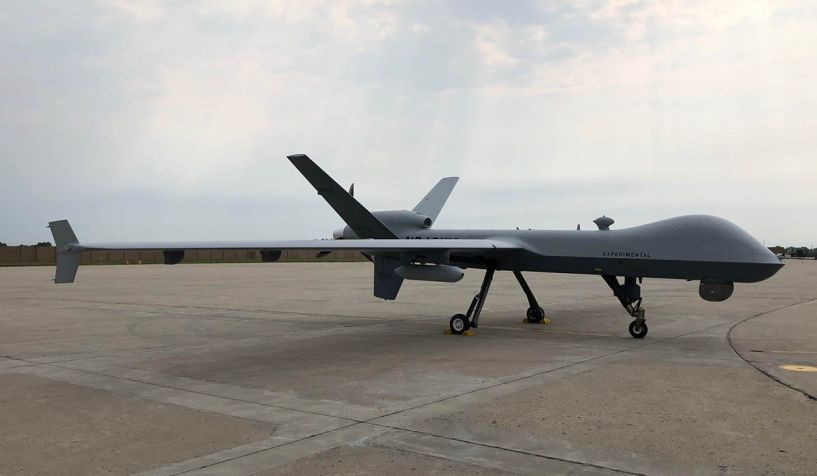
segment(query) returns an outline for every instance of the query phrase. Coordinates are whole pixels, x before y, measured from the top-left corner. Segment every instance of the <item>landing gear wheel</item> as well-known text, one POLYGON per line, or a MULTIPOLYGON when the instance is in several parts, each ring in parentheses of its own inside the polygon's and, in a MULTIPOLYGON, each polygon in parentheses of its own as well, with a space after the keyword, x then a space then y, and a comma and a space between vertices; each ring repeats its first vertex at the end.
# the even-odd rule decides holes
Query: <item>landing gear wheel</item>
POLYGON ((633 338, 642 338, 646 336, 648 331, 647 325, 645 321, 640 319, 636 319, 631 322, 629 326, 629 332, 633 338))
POLYGON ((527 321, 530 323, 541 323, 545 317, 544 310, 540 307, 530 307, 527 311, 527 321))
POLYGON ((458 335, 462 334, 470 328, 470 324, 468 320, 465 315, 461 314, 456 314, 451 318, 449 323, 451 332, 458 335))

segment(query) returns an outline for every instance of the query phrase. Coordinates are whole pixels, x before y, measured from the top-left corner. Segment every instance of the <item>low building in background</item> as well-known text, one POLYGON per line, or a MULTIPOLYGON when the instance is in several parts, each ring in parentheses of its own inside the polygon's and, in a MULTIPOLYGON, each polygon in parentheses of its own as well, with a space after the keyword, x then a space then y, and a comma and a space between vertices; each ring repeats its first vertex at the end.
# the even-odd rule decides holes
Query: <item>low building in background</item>
POLYGON ((787 249, 781 246, 773 246, 768 248, 771 252, 778 256, 783 256, 786 250, 787 249))

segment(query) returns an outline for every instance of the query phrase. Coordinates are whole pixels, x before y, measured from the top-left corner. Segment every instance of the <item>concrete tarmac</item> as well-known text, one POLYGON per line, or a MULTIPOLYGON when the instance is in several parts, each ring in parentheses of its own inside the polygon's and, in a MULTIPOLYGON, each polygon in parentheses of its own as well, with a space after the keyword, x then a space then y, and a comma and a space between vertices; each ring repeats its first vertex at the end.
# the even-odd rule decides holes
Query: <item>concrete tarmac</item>
POLYGON ((553 323, 537 326, 521 322, 528 304, 511 273, 498 272, 474 337, 444 335, 451 314, 465 311, 483 276, 471 269, 459 284, 405 282, 397 302, 385 302, 371 296, 372 266, 368 263, 309 263, 82 266, 75 285, 52 285, 52 267, 0 268, 0 475, 47 474, 241 475, 249 474, 817 474, 817 371, 817 316, 817 262, 790 261, 774 278, 762 283, 736 286, 734 297, 723 303, 707 303, 697 296, 697 283, 646 279, 642 287, 650 332, 644 340, 631 339, 626 329, 630 319, 598 276, 529 274, 527 279, 553 323))

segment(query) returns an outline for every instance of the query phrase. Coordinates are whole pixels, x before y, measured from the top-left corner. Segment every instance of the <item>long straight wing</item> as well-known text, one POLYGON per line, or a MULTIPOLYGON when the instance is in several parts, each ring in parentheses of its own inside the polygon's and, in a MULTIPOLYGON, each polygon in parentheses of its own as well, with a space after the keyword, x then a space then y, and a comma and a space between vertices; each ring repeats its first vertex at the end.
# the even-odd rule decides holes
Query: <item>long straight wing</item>
POLYGON ((73 283, 79 264, 82 251, 107 250, 144 250, 177 251, 203 249, 292 250, 305 249, 325 251, 352 249, 381 254, 412 254, 416 255, 431 251, 445 251, 483 255, 502 250, 512 250, 521 248, 518 244, 511 241, 487 239, 375 239, 337 240, 307 240, 213 241, 167 242, 80 243, 67 220, 61 220, 48 223, 57 248, 57 265, 55 283, 73 283))
POLYGON ((326 251, 350 249, 378 252, 403 252, 431 250, 471 251, 520 249, 518 244, 508 241, 487 239, 355 239, 353 240, 290 240, 268 241, 202 241, 180 242, 133 242, 111 243, 72 243, 65 246, 65 251, 116 250, 161 250, 165 251, 207 249, 257 249, 292 250, 305 249, 326 251))

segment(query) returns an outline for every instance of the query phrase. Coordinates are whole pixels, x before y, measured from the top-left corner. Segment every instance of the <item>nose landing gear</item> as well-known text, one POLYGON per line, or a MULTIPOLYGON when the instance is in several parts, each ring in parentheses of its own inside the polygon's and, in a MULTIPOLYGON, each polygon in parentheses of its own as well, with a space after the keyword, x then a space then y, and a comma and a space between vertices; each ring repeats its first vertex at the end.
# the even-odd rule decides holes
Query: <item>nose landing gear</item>
POLYGON ((636 282, 636 277, 625 277, 623 286, 618 280, 617 276, 606 275, 602 275, 603 278, 628 313, 635 318, 630 324, 628 329, 630 334, 633 338, 642 338, 647 335, 648 329, 645 319, 645 311, 642 305, 642 299, 640 293, 640 287, 636 282))
POLYGON ((648 328, 644 319, 636 319, 631 322, 628 329, 632 337, 637 338, 643 338, 648 333, 648 328))

